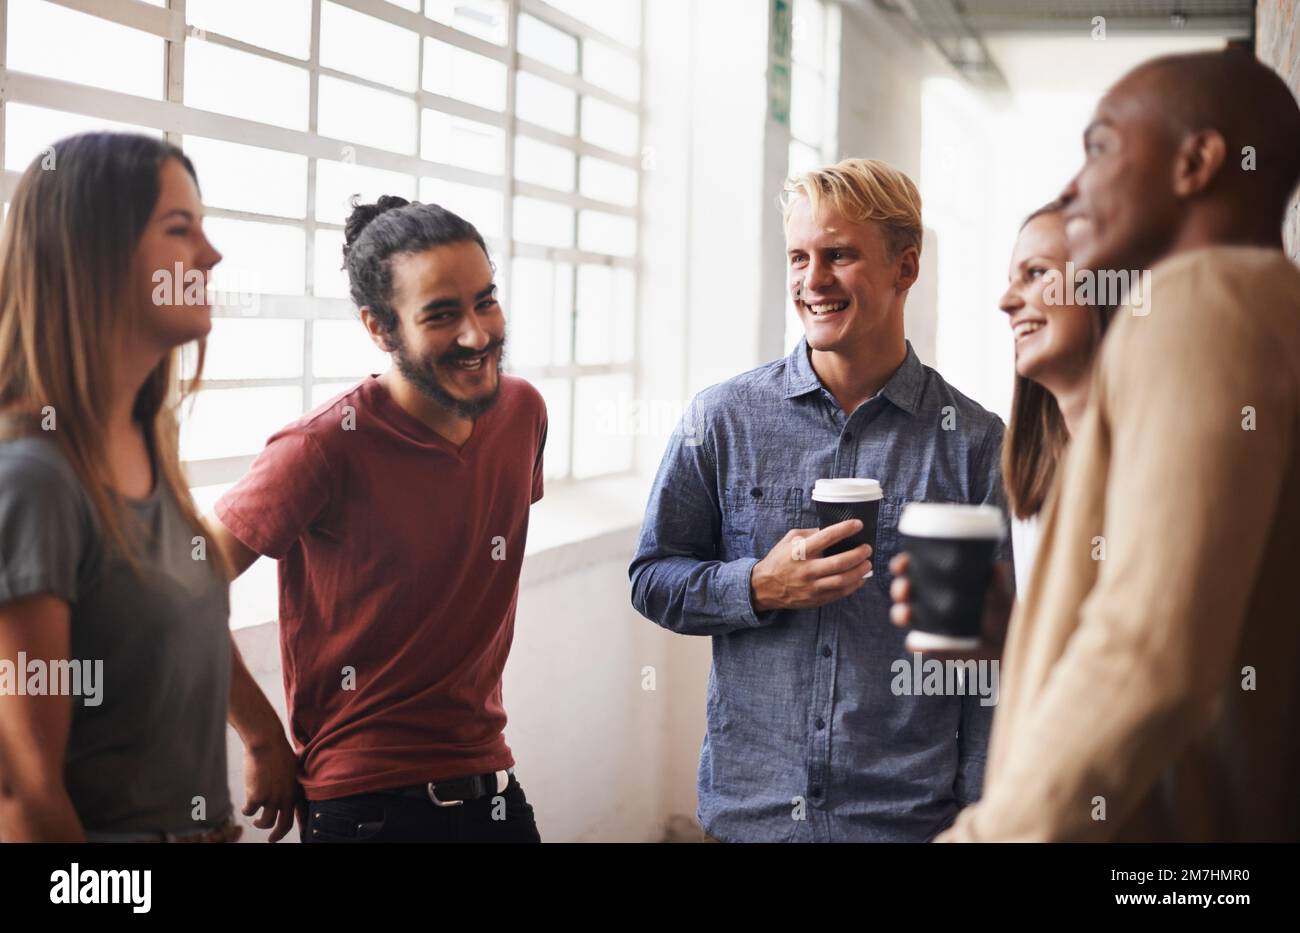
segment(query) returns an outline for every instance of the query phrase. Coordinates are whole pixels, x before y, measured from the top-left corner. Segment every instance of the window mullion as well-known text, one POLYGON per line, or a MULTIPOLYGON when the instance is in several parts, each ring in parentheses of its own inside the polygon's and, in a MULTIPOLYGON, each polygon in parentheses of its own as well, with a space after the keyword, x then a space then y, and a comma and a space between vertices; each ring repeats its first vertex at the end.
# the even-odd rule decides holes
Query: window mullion
MULTIPOLYGON (((313 156, 307 159, 307 198, 305 228, 305 278, 307 295, 314 298, 316 289, 315 275, 317 158, 313 156)), ((312 0, 309 70, 309 105, 308 126, 311 136, 316 136, 318 123, 321 0, 312 0)), ((304 413, 312 409, 314 381, 313 369, 314 317, 310 316, 304 319, 301 372, 302 409, 304 413)))

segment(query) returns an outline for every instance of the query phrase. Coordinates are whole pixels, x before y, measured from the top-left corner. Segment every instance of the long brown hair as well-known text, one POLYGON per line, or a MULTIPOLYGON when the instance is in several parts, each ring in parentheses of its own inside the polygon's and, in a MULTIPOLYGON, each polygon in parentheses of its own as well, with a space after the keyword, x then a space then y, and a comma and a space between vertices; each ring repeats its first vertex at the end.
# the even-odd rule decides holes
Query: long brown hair
MULTIPOLYGON (((1042 385, 1016 373, 1014 384, 1010 419, 1002 448, 1001 467, 1010 510, 1015 517, 1026 520, 1041 511, 1069 441, 1068 429, 1055 397, 1042 385)), ((1114 306, 1090 305, 1093 322, 1093 354, 1097 350, 1114 313, 1114 306)), ((1030 214, 1021 224, 1021 231, 1037 217, 1062 211, 1065 205, 1057 199, 1030 214)))
MULTIPOLYGON (((162 165, 169 159, 177 159, 197 182, 193 165, 180 149, 159 139, 136 134, 87 133, 58 141, 27 168, 14 190, 0 248, 0 410, 38 417, 43 410, 53 413, 54 429, 44 433, 60 447, 91 498, 103 530, 134 568, 136 555, 121 495, 114 489, 107 456, 106 428, 116 375, 116 352, 133 319, 132 259, 160 195, 162 165)), ((179 461, 177 410, 181 402, 197 390, 206 345, 199 340, 195 375, 183 394, 177 380, 178 350, 169 351, 147 377, 134 400, 132 414, 142 429, 159 477, 197 533, 204 532, 179 461)))

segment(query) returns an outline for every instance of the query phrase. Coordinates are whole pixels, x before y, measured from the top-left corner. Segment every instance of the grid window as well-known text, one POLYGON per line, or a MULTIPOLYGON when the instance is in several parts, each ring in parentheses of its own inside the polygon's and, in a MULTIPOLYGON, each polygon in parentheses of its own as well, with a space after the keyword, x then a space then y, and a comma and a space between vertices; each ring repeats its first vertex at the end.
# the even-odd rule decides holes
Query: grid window
MULTIPOLYGON (((488 241, 509 324, 506 369, 536 384, 549 404, 546 476, 566 482, 631 469, 631 440, 601 427, 602 404, 633 392, 639 226, 642 0, 156 0, 127 5, 0 0, 0 27, 6 55, 3 120, 5 201, 20 172, 59 137, 105 128, 164 135, 184 148, 196 164, 207 213, 205 230, 224 258, 212 275, 217 298, 203 389, 182 421, 181 452, 200 502, 207 504, 242 475, 272 432, 389 364, 357 320, 342 265, 343 227, 353 195, 369 201, 384 193, 439 203, 471 220, 488 241)), ((274 597, 235 595, 236 613, 264 613, 274 597)))
POLYGON ((189 107, 296 130, 307 130, 309 115, 309 73, 307 69, 218 44, 214 41, 186 37, 183 103, 189 107))
POLYGON ((39 0, 8 0, 6 67, 47 77, 160 100, 164 91, 163 75, 157 64, 162 58, 164 43, 162 39, 114 23, 106 23, 94 16, 39 0))

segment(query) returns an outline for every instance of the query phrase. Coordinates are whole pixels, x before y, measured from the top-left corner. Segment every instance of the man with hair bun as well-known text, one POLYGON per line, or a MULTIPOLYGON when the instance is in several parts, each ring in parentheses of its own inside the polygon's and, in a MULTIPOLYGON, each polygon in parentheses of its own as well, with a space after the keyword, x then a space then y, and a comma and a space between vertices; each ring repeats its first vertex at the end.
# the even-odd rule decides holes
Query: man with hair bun
POLYGON ((391 357, 392 368, 365 380, 273 435, 247 475, 218 501, 210 526, 237 573, 263 554, 279 561, 280 634, 290 731, 297 747, 306 802, 302 839, 309 842, 538 842, 539 835, 504 736, 501 678, 511 642, 530 505, 542 497, 546 410, 540 394, 527 381, 501 373, 506 327, 485 242, 472 224, 440 206, 381 196, 376 204, 355 205, 346 225, 344 254, 352 295, 372 342, 391 357))
POLYGON ((1004 425, 919 360, 904 335, 904 302, 918 275, 922 233, 919 195, 910 178, 880 161, 852 159, 788 180, 784 202, 788 282, 806 334, 789 355, 699 393, 663 457, 630 571, 633 604, 643 615, 672 632, 713 637, 707 728, 698 770, 699 816, 706 833, 725 841, 927 841, 948 826, 961 808, 979 797, 993 698, 974 695, 898 695, 898 666, 916 663, 890 619, 888 560, 898 548, 898 520, 905 502, 920 500, 1004 505, 999 463, 1004 425), (879 479, 884 492, 875 540, 829 557, 824 552, 862 528, 856 518, 819 531, 810 491, 818 478, 879 479))

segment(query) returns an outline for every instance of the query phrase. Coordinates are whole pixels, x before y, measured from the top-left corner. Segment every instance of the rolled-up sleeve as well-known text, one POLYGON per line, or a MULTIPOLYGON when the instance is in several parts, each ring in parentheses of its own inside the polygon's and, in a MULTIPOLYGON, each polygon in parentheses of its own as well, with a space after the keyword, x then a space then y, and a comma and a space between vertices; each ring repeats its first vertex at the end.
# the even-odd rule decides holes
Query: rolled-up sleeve
POLYGON ((633 605, 644 617, 673 632, 694 635, 715 635, 762 625, 776 613, 756 613, 751 600, 750 576, 757 560, 751 557, 730 561, 719 560, 718 541, 721 523, 717 468, 709 450, 708 427, 700 422, 702 407, 694 401, 671 437, 652 488, 635 556, 629 568, 633 605))

